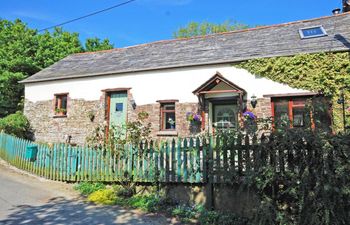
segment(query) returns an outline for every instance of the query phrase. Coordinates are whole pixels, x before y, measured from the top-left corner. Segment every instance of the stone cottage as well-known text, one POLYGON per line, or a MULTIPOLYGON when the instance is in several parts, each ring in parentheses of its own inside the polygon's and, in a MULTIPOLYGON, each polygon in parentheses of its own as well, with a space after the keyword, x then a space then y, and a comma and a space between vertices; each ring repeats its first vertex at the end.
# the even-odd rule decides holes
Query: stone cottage
POLYGON ((342 14, 307 20, 192 38, 162 41, 112 50, 75 54, 71 55, 21 82, 25 85, 25 103, 24 112, 30 121, 37 141, 54 142, 62 142, 70 136, 73 143, 83 144, 86 137, 100 124, 113 125, 122 125, 136 119, 138 112, 149 112, 149 120, 152 124, 152 137, 183 137, 203 132, 212 133, 219 129, 239 127, 244 110, 249 109, 259 118, 289 118, 291 127, 305 127, 305 103, 307 99, 318 94, 310 91, 296 89, 261 77, 257 74, 250 74, 247 70, 236 68, 235 64, 246 60, 263 57, 287 56, 304 53, 349 51, 350 31, 350 13, 342 14))

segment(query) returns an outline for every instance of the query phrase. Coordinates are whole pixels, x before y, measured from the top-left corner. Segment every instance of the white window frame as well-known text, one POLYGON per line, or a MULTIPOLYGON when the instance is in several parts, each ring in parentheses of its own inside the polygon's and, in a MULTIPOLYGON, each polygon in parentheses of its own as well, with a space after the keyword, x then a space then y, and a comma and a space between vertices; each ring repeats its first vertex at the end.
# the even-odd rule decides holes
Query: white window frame
POLYGON ((303 39, 315 38, 319 37, 328 36, 328 35, 323 26, 321 25, 317 25, 319 26, 315 26, 302 28, 299 29, 299 34, 302 40, 303 39), (323 34, 316 35, 310 36, 304 36, 304 35, 303 31, 305 30, 312 29, 314 28, 320 28, 323 34))

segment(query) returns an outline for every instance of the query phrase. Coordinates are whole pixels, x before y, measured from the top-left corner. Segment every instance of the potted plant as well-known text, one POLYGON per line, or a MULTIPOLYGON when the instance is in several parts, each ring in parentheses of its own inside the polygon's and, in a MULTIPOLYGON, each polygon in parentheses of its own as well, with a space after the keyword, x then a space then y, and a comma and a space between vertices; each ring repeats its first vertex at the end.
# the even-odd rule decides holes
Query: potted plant
POLYGON ((256 117, 254 113, 248 110, 246 110, 243 114, 243 121, 244 129, 249 133, 253 133, 257 130, 256 117))
POLYGON ((63 108, 56 108, 55 111, 56 115, 61 116, 65 116, 67 112, 67 110, 63 108))
POLYGON ((188 121, 192 124, 200 124, 201 122, 201 116, 198 114, 192 112, 187 112, 186 115, 187 122, 188 121))
POLYGON ((190 122, 190 126, 189 128, 191 133, 195 134, 196 133, 200 132, 201 116, 199 114, 192 112, 187 112, 186 115, 186 120, 190 122))

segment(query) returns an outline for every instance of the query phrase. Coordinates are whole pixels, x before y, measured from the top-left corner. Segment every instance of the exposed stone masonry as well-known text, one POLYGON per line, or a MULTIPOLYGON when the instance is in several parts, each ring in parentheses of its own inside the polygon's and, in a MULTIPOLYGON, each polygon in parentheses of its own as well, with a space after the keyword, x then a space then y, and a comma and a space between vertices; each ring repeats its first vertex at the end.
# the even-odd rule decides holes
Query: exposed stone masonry
MULTIPOLYGON (((65 142, 65 135, 71 135, 71 142, 80 145, 85 145, 86 137, 92 134, 96 127, 104 123, 105 119, 105 98, 103 94, 100 100, 92 101, 88 101, 76 99, 68 99, 67 116, 63 117, 56 117, 54 111, 54 100, 34 102, 26 101, 24 111, 30 122, 35 134, 35 140, 41 142, 47 142, 60 143, 65 142), (90 120, 89 115, 91 112, 95 117, 93 121, 90 120)), ((161 127, 160 103, 156 103, 136 106, 135 109, 131 104, 133 99, 129 93, 128 116, 128 121, 132 121, 137 119, 137 113, 144 111, 150 114, 147 122, 151 122, 151 138, 158 138, 187 137, 197 134, 201 131, 200 126, 192 128, 190 122, 186 120, 186 112, 193 112, 198 113, 198 103, 185 103, 175 102, 176 118, 176 133, 165 135, 161 133, 161 127)), ((258 99, 257 107, 252 111, 260 118, 266 118, 271 116, 271 106, 269 98, 258 99)), ((208 123, 208 117, 206 114, 206 126, 208 123)), ((247 102, 248 108, 250 108, 250 102, 247 102)))
MULTIPOLYGON (((190 124, 186 119, 186 112, 197 112, 198 108, 198 103, 183 103, 175 102, 175 113, 176 127, 177 135, 171 136, 184 137, 194 135, 191 133, 190 124)), ((151 137, 165 137, 161 133, 161 107, 160 103, 155 103, 153 104, 149 104, 145 105, 137 106, 134 112, 130 116, 130 121, 135 120, 138 113, 143 111, 149 113, 149 117, 147 121, 151 123, 151 137)))
MULTIPOLYGON (((257 98, 257 103, 256 108, 252 110, 258 118, 268 118, 272 116, 271 103, 271 102, 270 98, 259 98, 258 100, 257 98)), ((252 109, 250 102, 249 100, 248 103, 248 109, 252 109)))
POLYGON ((54 111, 54 100, 34 102, 26 101, 24 110, 24 114, 27 116, 34 131, 34 135, 35 141, 42 142, 60 143, 65 142, 65 135, 71 135, 71 143, 79 144, 80 145, 84 144, 87 136, 91 134, 96 127, 104 122, 105 114, 103 101, 94 101, 74 100, 68 99, 67 116, 63 117, 56 117, 54 111), (90 120, 89 115, 90 112, 96 116, 93 121, 90 120))

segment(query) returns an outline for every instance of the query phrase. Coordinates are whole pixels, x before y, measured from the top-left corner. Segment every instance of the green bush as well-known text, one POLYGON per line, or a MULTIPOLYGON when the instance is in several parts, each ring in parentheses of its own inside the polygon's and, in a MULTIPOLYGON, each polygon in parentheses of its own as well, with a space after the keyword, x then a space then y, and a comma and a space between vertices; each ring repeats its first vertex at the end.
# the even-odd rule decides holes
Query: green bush
POLYGON ((232 213, 225 213, 214 211, 201 210, 199 213, 198 222, 202 225, 214 225, 212 224, 219 225, 245 225, 249 224, 249 222, 248 218, 238 216, 232 213))
POLYGON ((258 156, 263 164, 259 169, 245 176, 242 185, 246 183, 251 190, 253 189, 260 199, 261 205, 254 210, 253 217, 253 224, 285 224, 316 225, 320 224, 329 225, 335 225, 350 224, 350 135, 332 135, 300 130, 288 130, 282 133, 275 133, 270 136, 268 142, 260 146, 258 150, 263 153, 258 156), (276 156, 284 154, 286 155, 284 163, 286 169, 278 170, 282 162, 280 158, 275 158, 277 167, 269 163, 266 164, 268 156, 272 154, 276 156))
POLYGON ((101 189, 103 190, 98 190, 92 193, 88 196, 88 200, 95 203, 96 204, 109 205, 113 205, 117 203, 117 197, 112 189, 101 189))
POLYGON ((96 191, 105 189, 107 187, 102 183, 96 183, 86 182, 82 182, 74 186, 74 189, 78 191, 82 194, 85 195, 89 195, 94 192, 96 191))
POLYGON ((16 136, 20 138, 30 139, 32 138, 31 133, 30 125, 28 119, 24 116, 22 112, 18 111, 18 112, 9 115, 1 119, 0 120, 0 131, 3 131, 8 134, 16 136))
POLYGON ((161 198, 155 194, 150 194, 148 195, 136 195, 127 200, 127 205, 128 205, 135 208, 139 208, 145 211, 150 212, 154 212, 158 210, 160 206, 161 202, 161 198))
POLYGON ((192 207, 187 205, 179 205, 174 208, 173 208, 171 212, 172 216, 174 216, 178 218, 183 222, 186 223, 190 221, 190 220, 195 218, 197 214, 197 209, 196 207, 192 207))

